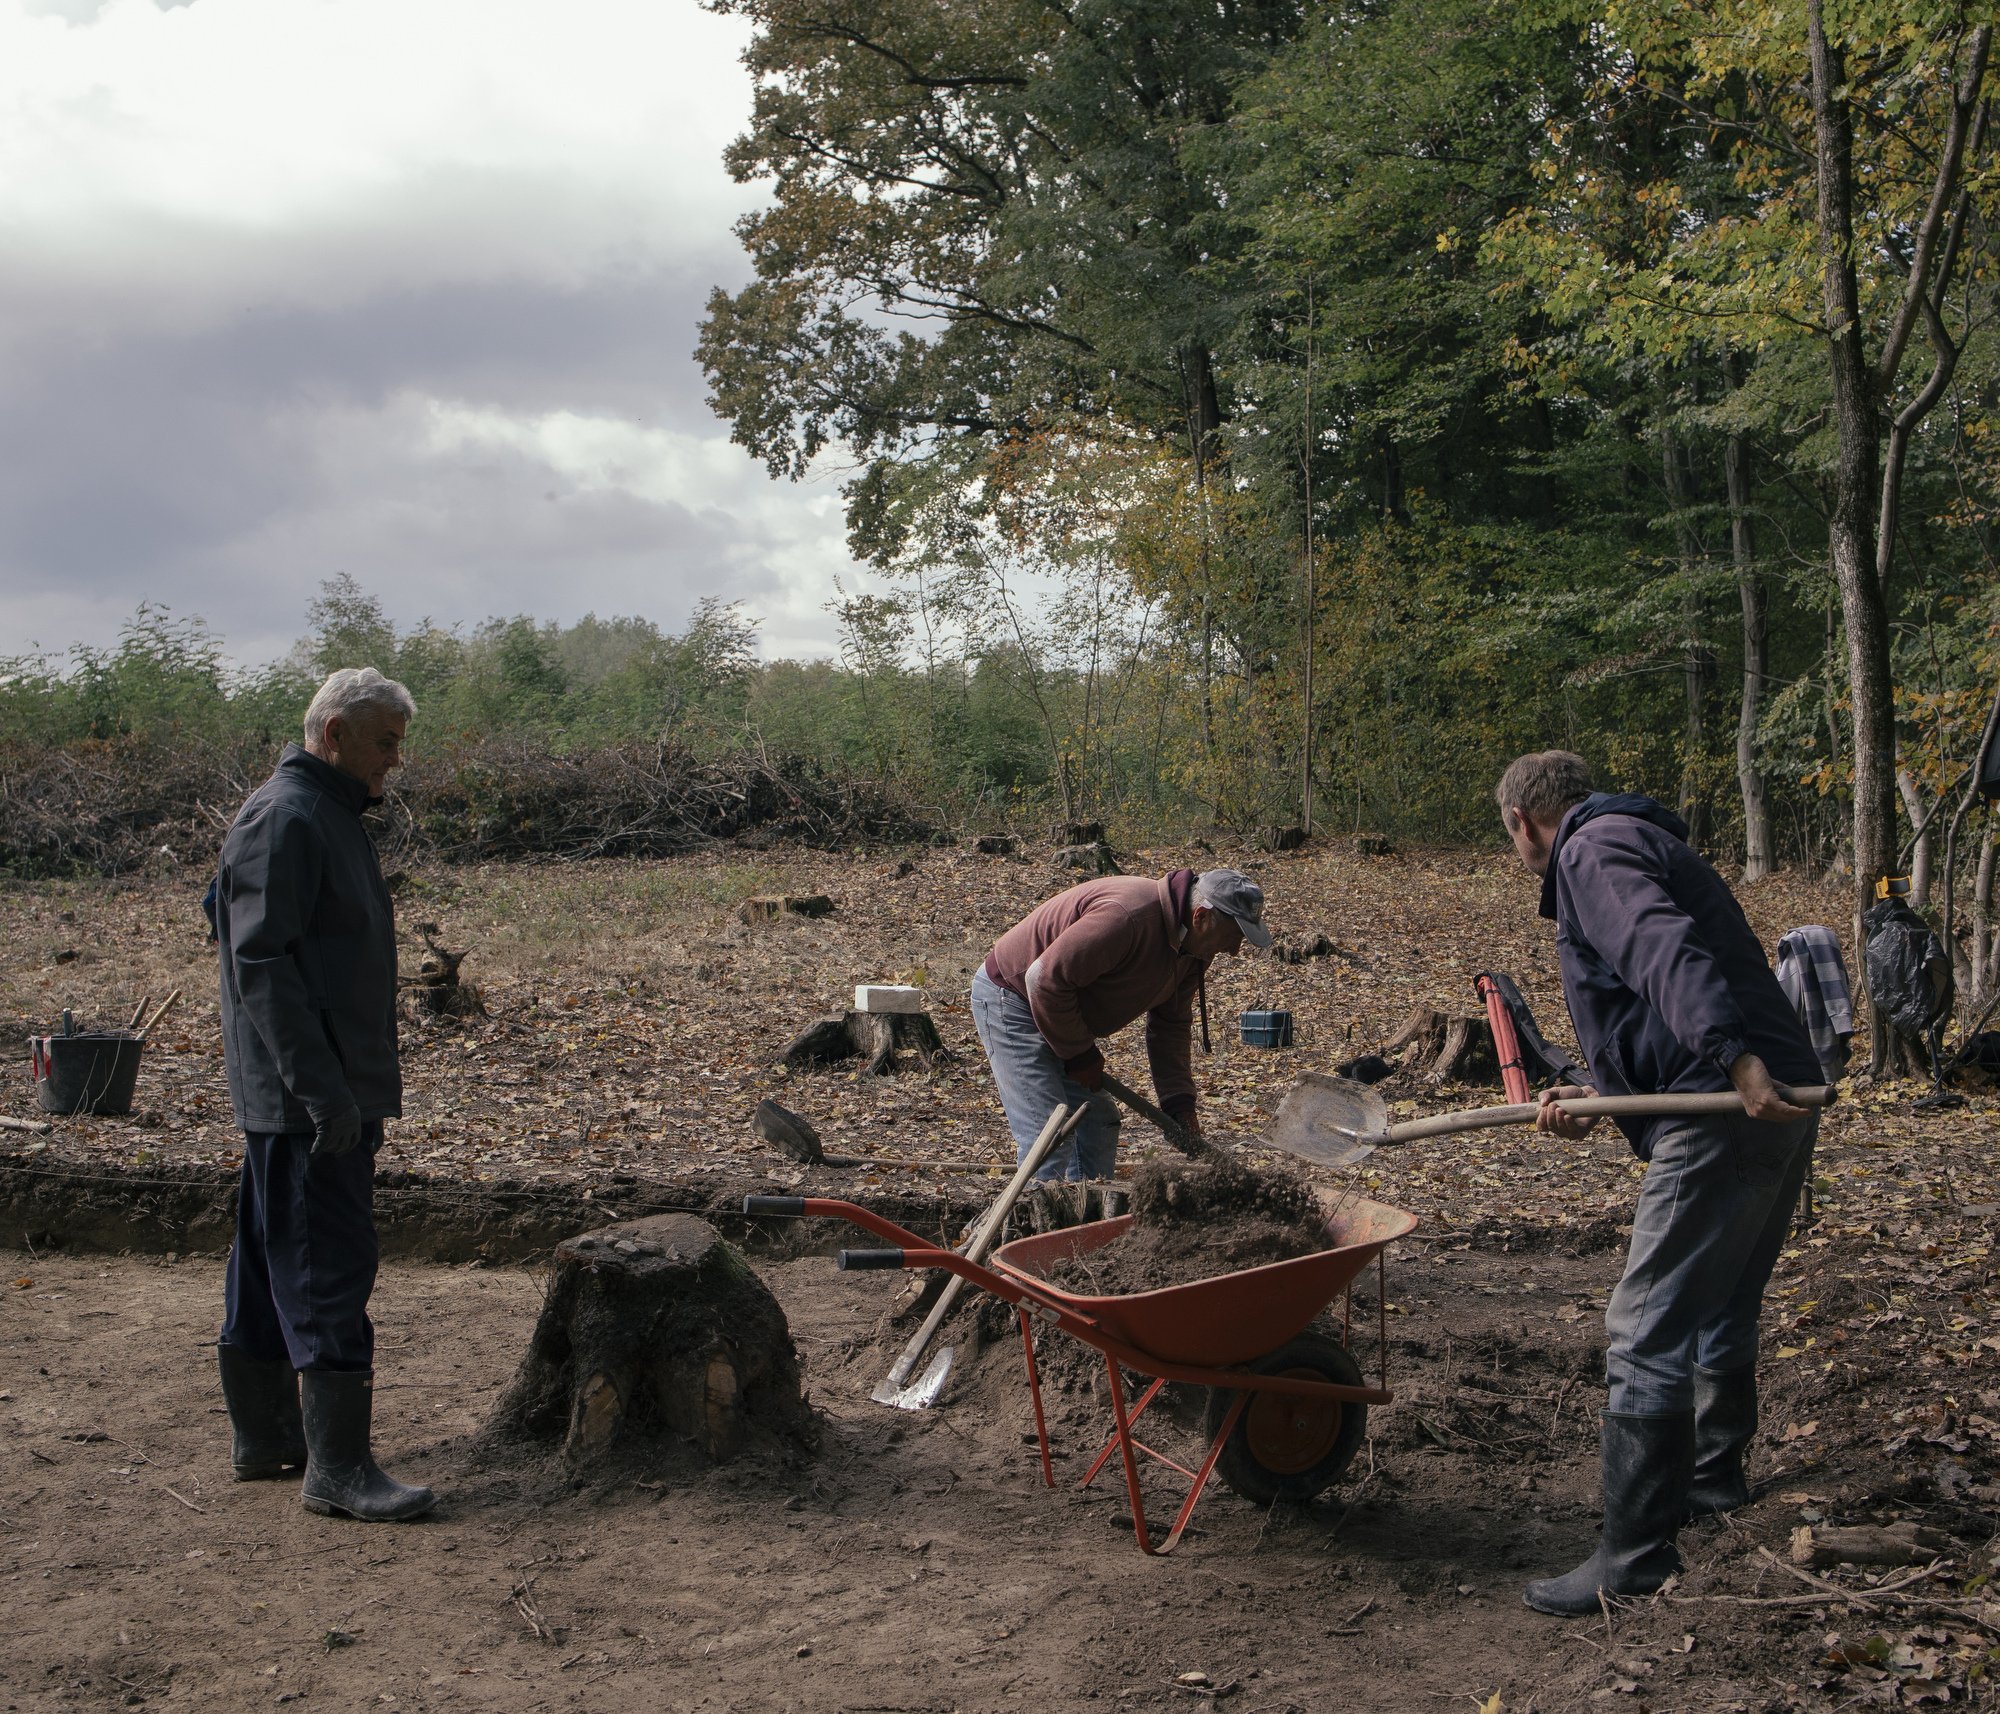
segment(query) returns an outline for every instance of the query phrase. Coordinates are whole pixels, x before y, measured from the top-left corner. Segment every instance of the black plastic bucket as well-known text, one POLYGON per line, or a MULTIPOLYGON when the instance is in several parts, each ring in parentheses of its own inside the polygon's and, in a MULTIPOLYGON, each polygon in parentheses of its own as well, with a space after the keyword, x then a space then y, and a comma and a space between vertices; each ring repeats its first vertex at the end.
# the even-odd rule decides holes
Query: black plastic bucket
POLYGON ((120 1115, 130 1113, 144 1040, 128 1031, 29 1036, 32 1072, 42 1109, 61 1114, 120 1115))

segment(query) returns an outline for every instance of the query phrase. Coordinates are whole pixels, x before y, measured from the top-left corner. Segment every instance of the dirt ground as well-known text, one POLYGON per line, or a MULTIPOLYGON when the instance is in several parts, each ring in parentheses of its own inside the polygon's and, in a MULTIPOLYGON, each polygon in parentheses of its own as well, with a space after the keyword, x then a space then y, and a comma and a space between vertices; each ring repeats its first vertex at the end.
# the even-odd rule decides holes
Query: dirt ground
MULTIPOLYGON (((1351 1183, 1420 1217, 1392 1259, 1386 1315, 1391 1387, 1347 1480, 1312 1506, 1261 1511, 1219 1490, 1174 1558, 1149 1561, 1134 1547, 1121 1483, 1076 1492, 1103 1409, 1087 1364, 1051 1350, 1059 1489, 1040 1486, 1017 1351, 1002 1340, 970 1359, 942 1409, 909 1417, 867 1403, 887 1350, 877 1317, 897 1282, 771 1246, 753 1257, 789 1316, 826 1437, 811 1465, 563 1489, 542 1470, 487 1468, 470 1440, 523 1349, 540 1295, 533 1268, 390 1264, 377 1295, 380 1451, 397 1473, 440 1487, 436 1518, 398 1530, 313 1519, 277 1484, 232 1485, 212 1359, 220 1258, 18 1248, 0 1257, 0 1572, 8 1599, 0 1703, 10 1708, 334 1706, 909 1711, 1221 1703, 1231 1710, 1817 1709, 1990 1703, 2000 1607, 1988 1594, 2000 1508, 2000 1306, 1990 1240, 2000 1195, 1994 1099, 1924 1112, 1911 1085, 1847 1096, 1822 1133, 1815 1214, 1781 1264, 1768 1306, 1757 1505, 1684 1534, 1687 1574, 1659 1598, 1590 1622, 1547 1621, 1519 1605, 1522 1580, 1575 1563, 1591 1546, 1604 1296, 1616 1275, 1638 1166, 1612 1136, 1568 1146, 1505 1133, 1376 1154, 1351 1183), (1934 1552, 1910 1567, 1801 1571, 1785 1561, 1796 1528, 1904 1521, 1936 1531, 1934 1552)), ((665 1179, 879 1195, 984 1194, 1009 1153, 964 1011, 964 982, 992 936, 1052 884, 1041 862, 926 853, 447 873, 405 882, 403 921, 437 920, 488 993, 488 1019, 411 1028, 409 1109, 384 1168, 582 1196, 665 1179), (862 979, 920 978, 959 1064, 932 1076, 783 1078, 770 1063, 791 1033, 862 979), (768 1158, 745 1127, 761 1094, 808 1112, 833 1148, 978 1164, 977 1172, 805 1172, 768 1158), (833 893, 833 917, 749 927, 733 917, 740 895, 777 889, 833 893)), ((1224 960, 1210 987, 1216 1054, 1200 1063, 1212 1136, 1253 1139, 1273 1089, 1375 1042, 1416 1002, 1467 1010, 1477 969, 1515 973, 1553 1033, 1562 1013, 1530 885, 1498 857, 1321 855, 1259 861, 1281 932, 1328 933, 1344 950, 1305 965, 1224 960), (1301 1048, 1275 1055, 1233 1041, 1238 1009, 1291 1006, 1301 1048)), ((63 1003, 114 1015, 178 983, 189 995, 149 1054, 133 1119, 62 1120, 48 1137, 0 1132, 7 1166, 60 1188, 231 1163, 207 965, 182 877, 119 884, 0 886, 0 1023, 17 1038, 63 1003)), ((1840 893, 1793 877, 1745 892, 1759 933, 1842 917, 1840 893)), ((1493 1092, 1397 1088, 1399 1111, 1474 1104, 1493 1092)), ((24 1068, 0 1074, 0 1112, 32 1112, 24 1068)), ((1136 1042, 1120 1041, 1112 1065, 1144 1080, 1136 1042)), ((1134 869, 1210 855, 1147 852, 1134 869)))
MULTIPOLYGON (((1534 1325, 1612 1276, 1611 1255, 1553 1265, 1461 1252, 1449 1269, 1435 1253, 1401 1277, 1467 1293, 1487 1312, 1392 1353, 1409 1401, 1384 1414, 1354 1483, 1312 1508, 1263 1515, 1226 1492, 1210 1497, 1178 1557, 1147 1561, 1135 1548, 1121 1486, 1079 1494, 1083 1367, 1067 1366, 1059 1492, 1040 1487, 1012 1350, 982 1352, 979 1394, 1011 1390, 1013 1409, 900 1416, 866 1404, 871 1334, 885 1284, 810 1256, 770 1268, 828 1423, 822 1455, 808 1471, 726 1470, 696 1485, 547 1494, 516 1472, 485 1469, 464 1444, 510 1372, 539 1296, 525 1270, 394 1268, 376 1297, 382 1344, 379 1445, 395 1470, 443 1490, 436 1518, 401 1530, 332 1523, 303 1513, 290 1486, 229 1482, 226 1427, 209 1366, 219 1276, 214 1262, 10 1255, 29 1284, 0 1299, 0 1371, 8 1375, 4 1562, 13 1640, 0 1671, 9 1709, 125 1706, 486 1708, 964 1710, 1119 1702, 1164 1708, 1200 1700, 1173 1681, 1196 1670, 1237 1709, 1433 1708, 1502 1694, 1504 1707, 1569 1707, 1634 1674, 1650 1707, 1761 1706, 1798 1666, 1741 1616, 1708 1604, 1647 1610, 1605 1628, 1543 1621, 1519 1607, 1519 1579, 1587 1549, 1588 1322, 1550 1342, 1534 1325), (1528 1401, 1537 1447, 1494 1458, 1423 1408, 1429 1393, 1528 1401)), ((1697 1532, 1690 1589, 1740 1566, 1752 1541, 1779 1544, 1797 1509, 1772 1504, 1746 1523, 1697 1532)))

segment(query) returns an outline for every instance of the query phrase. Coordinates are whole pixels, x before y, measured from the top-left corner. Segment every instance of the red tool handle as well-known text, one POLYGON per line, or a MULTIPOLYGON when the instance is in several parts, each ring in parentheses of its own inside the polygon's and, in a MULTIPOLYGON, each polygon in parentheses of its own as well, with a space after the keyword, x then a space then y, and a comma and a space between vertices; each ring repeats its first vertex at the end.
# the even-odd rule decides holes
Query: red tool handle
POLYGON ((1522 1060, 1520 1046, 1511 1015, 1497 985, 1485 974, 1476 977, 1475 987, 1484 1000, 1505 1090, 1510 1103, 1519 1104, 1531 1100, 1531 1087, 1522 1060))

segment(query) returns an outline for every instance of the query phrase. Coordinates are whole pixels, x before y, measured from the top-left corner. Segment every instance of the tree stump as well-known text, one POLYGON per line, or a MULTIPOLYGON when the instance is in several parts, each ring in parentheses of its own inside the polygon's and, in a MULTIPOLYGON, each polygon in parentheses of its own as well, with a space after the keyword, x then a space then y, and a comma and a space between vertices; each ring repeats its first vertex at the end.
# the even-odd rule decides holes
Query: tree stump
POLYGON ((1012 855, 1016 848, 1016 842, 1011 836, 995 834, 980 836, 975 840, 975 849, 978 853, 986 855, 1012 855))
POLYGON ((773 920, 787 914, 794 914, 816 919, 830 915, 835 907, 831 898, 823 894, 802 895, 763 895, 745 899, 739 907, 739 918, 747 924, 773 920))
POLYGON ((439 941, 440 928, 434 923, 420 923, 415 926, 427 949, 414 975, 398 977, 407 1012, 414 1018, 433 1017, 462 1018, 487 1015, 479 987, 461 980, 459 970, 468 952, 451 952, 439 941))
POLYGON ((1066 846, 1053 853, 1052 864, 1058 871, 1075 870, 1092 877, 1117 875, 1122 873, 1108 844, 1101 839, 1092 843, 1066 846))
POLYGON ((687 1215, 664 1215, 632 1221, 565 1240, 554 1250, 554 1271, 529 1348, 489 1427, 498 1438, 558 1444, 565 1464, 588 1465, 616 1451, 628 1454, 690 1449, 704 1462, 721 1463, 746 1450, 792 1450, 812 1444, 815 1420, 801 1397, 799 1363, 783 1311, 744 1260, 705 1222, 687 1215))
POLYGON ((1307 842, 1307 835, 1303 827, 1296 825, 1266 827, 1258 831, 1258 842, 1265 851, 1279 853, 1302 849, 1307 842))
POLYGON ((1423 1076, 1436 1085, 1447 1082, 1496 1084, 1500 1081, 1499 1064, 1488 1021, 1484 1016, 1450 1016, 1419 1006, 1382 1050, 1383 1055, 1402 1054, 1401 1069, 1406 1073, 1423 1076))
POLYGON ((913 1052, 925 1070, 953 1060, 928 1013, 870 1013, 851 1010, 814 1021, 787 1046, 781 1057, 788 1070, 799 1071, 840 1063, 859 1054, 867 1056, 864 1075, 888 1075, 898 1070, 897 1050, 913 1052))

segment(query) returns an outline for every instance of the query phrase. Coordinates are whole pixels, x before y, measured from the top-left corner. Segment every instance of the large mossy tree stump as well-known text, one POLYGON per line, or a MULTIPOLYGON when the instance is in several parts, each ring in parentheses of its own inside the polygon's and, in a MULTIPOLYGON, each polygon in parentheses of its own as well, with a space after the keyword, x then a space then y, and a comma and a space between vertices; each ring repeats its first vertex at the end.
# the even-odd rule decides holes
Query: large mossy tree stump
POLYGON ((866 1058, 863 1075, 885 1075, 896 1071, 898 1049, 913 1052, 926 1071, 955 1058, 944 1044, 932 1019, 927 1012, 875 1013, 852 1010, 819 1019, 802 1031, 783 1051, 782 1062, 793 1072, 839 1063, 860 1054, 866 1058))
POLYGON ((491 1429, 501 1438, 558 1444, 565 1463, 583 1467, 614 1453, 687 1448, 714 1464, 746 1451, 795 1449, 812 1444, 815 1420, 801 1397, 799 1364, 785 1315, 743 1258, 704 1221, 687 1215, 662 1214, 565 1239, 554 1251, 552 1280, 525 1357, 496 1410, 491 1429))
POLYGON ((1499 1084, 1499 1062, 1488 1020, 1482 1016, 1448 1015, 1420 1005, 1381 1049, 1383 1056, 1401 1054, 1401 1070, 1409 1075, 1426 1077, 1431 1083, 1499 1084))

